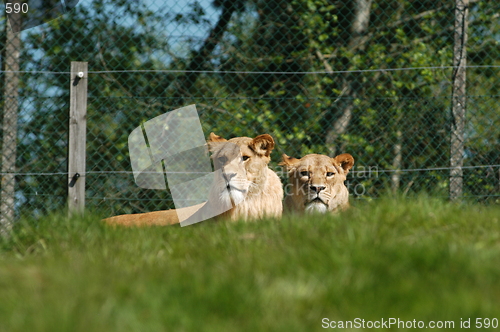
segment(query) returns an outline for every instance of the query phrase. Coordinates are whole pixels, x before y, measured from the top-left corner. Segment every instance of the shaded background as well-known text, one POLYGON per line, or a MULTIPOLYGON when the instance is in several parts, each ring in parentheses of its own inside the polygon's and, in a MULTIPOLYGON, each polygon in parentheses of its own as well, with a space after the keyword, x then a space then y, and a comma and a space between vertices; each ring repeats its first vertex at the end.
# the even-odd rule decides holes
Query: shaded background
MULTIPOLYGON (((347 180, 353 199, 375 199, 387 189, 407 193, 423 190, 446 198, 449 189, 450 143, 455 1, 405 0, 317 0, 238 0, 192 1, 128 0, 79 1, 75 9, 57 19, 20 33, 18 82, 17 146, 2 147, 4 154, 16 151, 15 216, 39 216, 65 208, 67 197, 67 158, 70 70, 70 61, 87 61, 89 68, 88 97, 86 207, 111 215, 173 208, 169 191, 141 189, 135 185, 129 160, 127 141, 129 133, 142 123, 168 111, 191 104, 196 104, 206 137, 212 131, 226 138, 270 133, 278 143, 271 157, 274 170, 283 152, 296 158, 312 152, 333 156, 347 152, 354 156, 357 164, 347 180)), ((500 197, 500 112, 498 89, 500 77, 500 3, 470 0, 468 24, 466 111, 463 197, 471 200, 498 204, 500 197)), ((8 50, 7 21, 3 15, 0 39, 2 70, 12 53, 8 50)), ((4 113, 9 99, 5 82, 13 82, 4 70, 0 75, 0 111, 4 113)), ((0 135, 4 138, 5 124, 0 135)))

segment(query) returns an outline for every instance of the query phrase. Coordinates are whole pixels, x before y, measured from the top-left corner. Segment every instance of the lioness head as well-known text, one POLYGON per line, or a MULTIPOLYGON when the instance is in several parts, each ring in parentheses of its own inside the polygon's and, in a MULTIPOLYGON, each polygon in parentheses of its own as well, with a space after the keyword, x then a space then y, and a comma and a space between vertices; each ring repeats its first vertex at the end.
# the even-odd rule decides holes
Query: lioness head
POLYGON ((244 137, 238 137, 227 140, 211 132, 208 142, 215 168, 215 180, 212 189, 212 195, 218 195, 218 199, 223 203, 234 206, 241 203, 246 199, 251 199, 258 195, 262 195, 266 189, 266 185, 269 180, 268 168, 267 166, 270 160, 270 154, 274 147, 274 140, 270 135, 266 134, 260 135, 254 138, 244 137))
POLYGON ((349 192, 344 182, 349 171, 354 164, 354 158, 349 154, 342 154, 334 158, 323 155, 315 154, 309 154, 300 159, 293 158, 284 154, 283 159, 280 165, 285 166, 287 170, 289 178, 289 183, 286 190, 285 209, 298 212, 321 212, 334 211, 348 207, 349 192))

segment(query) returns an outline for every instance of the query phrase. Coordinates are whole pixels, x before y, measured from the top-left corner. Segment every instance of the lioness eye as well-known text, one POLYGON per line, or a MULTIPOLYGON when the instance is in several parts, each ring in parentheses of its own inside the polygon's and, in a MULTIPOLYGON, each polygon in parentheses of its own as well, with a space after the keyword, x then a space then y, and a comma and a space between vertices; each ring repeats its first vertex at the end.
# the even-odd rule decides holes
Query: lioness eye
POLYGON ((248 160, 250 157, 248 156, 243 156, 242 159, 244 161, 248 160))
POLYGON ((334 172, 327 172, 326 176, 327 174, 327 177, 330 177, 334 175, 334 172))
POLYGON ((222 164, 223 164, 227 162, 227 157, 223 156, 219 157, 218 156, 218 161, 222 164))
POLYGON ((308 176, 309 172, 305 171, 303 171, 299 173, 301 174, 299 175, 304 176, 308 176))

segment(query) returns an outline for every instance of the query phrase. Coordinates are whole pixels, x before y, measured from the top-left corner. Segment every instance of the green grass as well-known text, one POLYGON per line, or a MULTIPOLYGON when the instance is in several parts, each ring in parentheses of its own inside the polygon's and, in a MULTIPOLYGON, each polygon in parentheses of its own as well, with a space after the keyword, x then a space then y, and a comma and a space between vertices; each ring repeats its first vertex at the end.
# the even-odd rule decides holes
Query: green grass
POLYGON ((192 226, 137 229, 114 228, 103 225, 95 215, 68 220, 63 216, 48 217, 37 222, 24 221, 18 224, 10 241, 0 243, 0 331, 284 331, 307 331, 322 330, 322 318, 345 321, 359 318, 372 321, 393 318, 426 322, 442 320, 454 321, 457 330, 461 319, 500 318, 500 208, 475 205, 455 205, 420 196, 412 200, 387 198, 356 207, 337 216, 289 217, 280 221, 203 223, 192 226))

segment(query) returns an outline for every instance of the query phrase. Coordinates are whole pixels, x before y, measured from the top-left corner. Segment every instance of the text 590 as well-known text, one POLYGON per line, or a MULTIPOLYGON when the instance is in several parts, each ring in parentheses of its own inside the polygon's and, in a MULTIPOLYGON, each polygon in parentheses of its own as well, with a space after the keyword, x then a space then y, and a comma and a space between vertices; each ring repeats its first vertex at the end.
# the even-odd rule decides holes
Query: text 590
POLYGON ((29 8, 27 3, 11 3, 7 2, 5 6, 6 14, 16 13, 14 14, 20 13, 24 13, 26 14, 28 12, 29 8))

